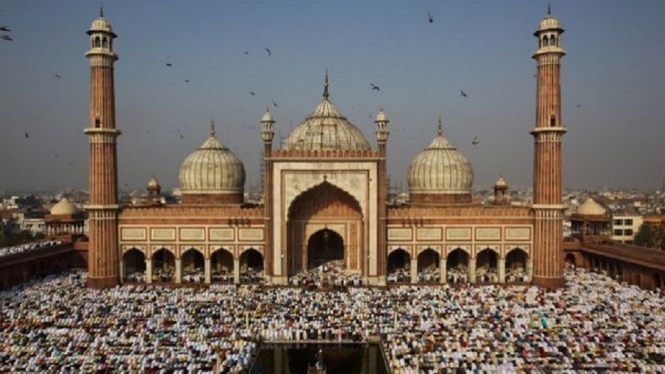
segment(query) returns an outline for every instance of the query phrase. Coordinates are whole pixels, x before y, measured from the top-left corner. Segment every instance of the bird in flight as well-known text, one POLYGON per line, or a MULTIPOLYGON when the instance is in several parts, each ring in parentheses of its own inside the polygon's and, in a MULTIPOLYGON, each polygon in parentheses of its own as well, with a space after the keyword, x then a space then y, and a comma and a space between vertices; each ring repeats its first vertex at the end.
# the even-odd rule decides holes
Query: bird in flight
POLYGON ((25 138, 29 138, 29 136, 28 132, 26 132, 24 133, 25 137, 25 138))
POLYGON ((472 142, 472 145, 477 146, 481 142, 479 138, 477 136, 475 137, 474 138, 472 142))
POLYGON ((9 41, 13 41, 13 37, 12 39, 11 36, 7 35, 3 35, 0 37, 4 40, 9 41))
POLYGON ((272 99, 272 103, 274 107, 278 107, 277 103, 273 100, 272 99))
POLYGON ((460 89, 460 94, 461 96, 466 98, 467 97, 468 97, 465 91, 464 91, 460 89))
POLYGON ((373 90, 380 91, 380 87, 372 83, 370 83, 371 89, 373 90))
POLYGON ((249 53, 250 52, 246 51, 245 50, 244 55, 249 55, 249 53))
POLYGON ((251 96, 255 96, 256 95, 255 92, 251 91, 249 91, 249 93, 251 96))
POLYGON ((59 79, 62 77, 58 74, 54 74, 54 77, 58 79, 59 79))
POLYGON ((577 108, 581 108, 583 106, 581 104, 577 104, 577 108))
POLYGON ((184 136, 181 134, 179 135, 180 139, 184 139, 184 136))
POLYGON ((6 26, 0 26, 0 31, 7 32, 11 32, 11 30, 6 26))
POLYGON ((185 79, 185 82, 188 83, 191 81, 189 79, 185 79))
POLYGON ((434 21, 434 16, 430 13, 432 12, 428 11, 428 17, 429 23, 433 23, 434 21))
POLYGON ((172 65, 172 63, 166 63, 167 68, 168 67, 171 67, 172 65))
POLYGON ((268 48, 264 48, 264 49, 268 54, 269 58, 271 55, 271 50, 268 48))

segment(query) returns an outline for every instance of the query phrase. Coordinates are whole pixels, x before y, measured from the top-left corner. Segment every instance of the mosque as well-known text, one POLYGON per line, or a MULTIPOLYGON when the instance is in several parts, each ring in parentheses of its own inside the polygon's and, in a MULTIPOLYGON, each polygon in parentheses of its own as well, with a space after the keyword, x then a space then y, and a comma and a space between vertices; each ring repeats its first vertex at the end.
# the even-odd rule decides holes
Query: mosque
POLYGON ((179 177, 182 196, 179 204, 160 204, 160 186, 154 178, 147 185, 148 203, 144 206, 125 206, 118 203, 117 160, 116 142, 120 134, 115 119, 114 65, 118 57, 114 50, 115 32, 102 14, 89 28, 90 48, 86 53, 92 71, 89 122, 85 132, 89 140, 89 213, 88 286, 98 288, 112 287, 126 281, 131 274, 140 274, 144 282, 186 282, 198 273, 197 281, 204 284, 220 281, 245 282, 258 273, 267 284, 284 285, 292 275, 335 260, 347 273, 357 275, 367 285, 385 286, 392 272, 401 270, 407 281, 419 283, 419 274, 428 273, 437 282, 455 281, 504 283, 519 280, 550 289, 563 286, 562 184, 561 141, 566 129, 561 121, 560 60, 565 54, 559 43, 563 28, 548 11, 535 32, 538 47, 533 55, 538 67, 536 117, 531 132, 534 138, 533 205, 513 206, 508 202, 507 185, 502 178, 496 183, 494 204, 472 202, 473 167, 444 135, 440 124, 429 145, 411 161, 408 172, 409 204, 395 206, 388 204, 386 147, 389 141, 389 118, 381 109, 375 117, 377 147, 373 149, 365 135, 332 104, 327 75, 319 103, 278 149, 273 147, 275 120, 268 110, 260 119, 263 148, 263 202, 257 205, 244 202, 245 170, 242 161, 219 140, 212 123, 209 137, 181 164, 179 177))

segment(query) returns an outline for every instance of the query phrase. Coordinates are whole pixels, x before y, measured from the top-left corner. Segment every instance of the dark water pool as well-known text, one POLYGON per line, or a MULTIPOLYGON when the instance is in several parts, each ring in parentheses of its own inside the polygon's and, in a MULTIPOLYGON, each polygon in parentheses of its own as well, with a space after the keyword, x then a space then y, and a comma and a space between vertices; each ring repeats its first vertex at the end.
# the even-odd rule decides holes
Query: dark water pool
POLYGON ((307 374, 308 367, 316 364, 318 355, 320 354, 328 374, 389 374, 379 343, 318 343, 316 344, 263 344, 255 361, 249 372, 251 374, 307 374))

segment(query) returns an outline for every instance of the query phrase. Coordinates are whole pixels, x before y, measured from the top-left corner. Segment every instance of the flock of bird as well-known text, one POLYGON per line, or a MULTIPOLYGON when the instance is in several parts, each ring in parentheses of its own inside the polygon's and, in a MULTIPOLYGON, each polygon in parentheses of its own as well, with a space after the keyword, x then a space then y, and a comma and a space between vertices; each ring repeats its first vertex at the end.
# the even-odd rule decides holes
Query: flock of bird
POLYGON ((13 41, 13 38, 9 35, 4 33, 10 33, 11 31, 12 30, 7 27, 8 26, 0 25, 0 32, 4 32, 2 33, 4 34, 0 35, 0 39, 6 41, 13 41))
MULTIPOLYGON (((2 32, 0 39, 6 41, 13 41, 13 38, 9 34, 12 30, 8 27, 0 24, 0 32, 2 32)), ((369 86, 372 91, 381 91, 381 87, 376 83, 370 81, 369 86)), ((482 142, 476 135, 470 144, 476 147, 482 142)), ((434 16, 429 10, 427 13, 427 19, 429 23, 434 23, 434 16)), ((461 97, 468 98, 468 93, 459 88, 459 93, 461 97)), ((273 53, 271 49, 267 47, 263 49, 267 54, 269 59, 273 53)), ((178 129, 179 138, 184 140, 184 135, 178 129)), ((271 99, 271 103, 275 108, 279 107, 277 103, 271 99)), ((249 95, 256 96, 256 91, 248 91, 249 95)), ((173 63, 167 62, 165 67, 173 67, 173 63)), ((24 133, 25 138, 30 138, 29 132, 24 133)), ((254 126, 245 126, 242 128, 249 129, 254 128, 254 126)), ((54 74, 55 78, 59 79, 62 77, 58 74, 54 74)), ((249 55, 250 51, 244 51, 243 55, 249 55)), ((190 79, 184 79, 185 83, 190 83, 190 79)), ((578 103, 577 108, 582 107, 578 103)), ((57 158, 56 154, 55 158, 57 158)))

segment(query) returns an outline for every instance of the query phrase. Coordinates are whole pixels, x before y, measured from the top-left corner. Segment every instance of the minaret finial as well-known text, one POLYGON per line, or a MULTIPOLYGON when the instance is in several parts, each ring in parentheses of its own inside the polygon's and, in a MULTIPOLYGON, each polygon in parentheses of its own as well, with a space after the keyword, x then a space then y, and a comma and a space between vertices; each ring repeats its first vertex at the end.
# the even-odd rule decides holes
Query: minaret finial
POLYGON ((442 120, 441 115, 439 115, 438 120, 438 132, 437 132, 439 136, 442 136, 443 132, 442 131, 442 120))
POLYGON ((548 16, 551 15, 551 4, 552 3, 548 2, 547 14, 548 16))
POLYGON ((211 130, 210 129, 210 134, 212 137, 216 137, 215 125, 214 121, 214 117, 211 117, 211 122, 210 126, 211 130))
POLYGON ((325 77, 324 86, 323 98, 327 100, 329 97, 329 89, 328 74, 328 70, 326 69, 325 77))
POLYGON ((103 5, 101 5, 100 8, 100 17, 104 17, 103 10, 103 5))

